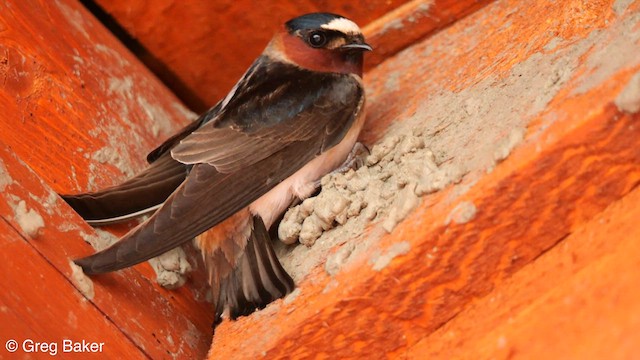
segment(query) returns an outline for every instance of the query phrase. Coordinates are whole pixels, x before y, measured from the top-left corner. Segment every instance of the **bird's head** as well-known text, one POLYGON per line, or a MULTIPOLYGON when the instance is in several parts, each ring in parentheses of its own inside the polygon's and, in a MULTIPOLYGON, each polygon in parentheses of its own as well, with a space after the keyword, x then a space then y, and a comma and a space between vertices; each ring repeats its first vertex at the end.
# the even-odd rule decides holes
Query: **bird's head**
POLYGON ((352 21, 342 16, 328 13, 311 13, 290 20, 284 24, 284 29, 277 33, 267 48, 266 55, 281 61, 286 61, 302 68, 315 71, 341 73, 352 73, 362 76, 363 51, 372 51, 371 46, 367 44, 359 27, 352 21))

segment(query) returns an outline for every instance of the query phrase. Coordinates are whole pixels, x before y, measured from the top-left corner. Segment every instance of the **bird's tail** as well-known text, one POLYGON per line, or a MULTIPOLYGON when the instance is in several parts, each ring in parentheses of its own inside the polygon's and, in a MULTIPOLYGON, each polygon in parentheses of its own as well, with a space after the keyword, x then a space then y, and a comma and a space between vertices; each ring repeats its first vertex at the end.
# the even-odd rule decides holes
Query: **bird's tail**
MULTIPOLYGON (((251 231, 244 249, 230 271, 222 271, 216 273, 222 277, 210 280, 213 289, 215 305, 215 314, 214 327, 221 321, 224 310, 228 307, 231 320, 241 316, 248 315, 258 309, 262 309, 271 302, 285 296, 294 289, 294 281, 281 265, 273 249, 270 236, 260 216, 253 216, 251 220, 251 231)), ((210 272, 214 269, 219 267, 221 262, 214 257, 209 257, 206 261, 210 272)))
POLYGON ((188 170, 187 166, 175 160, 168 153, 156 160, 143 172, 121 184, 97 192, 68 195, 61 195, 64 200, 91 225, 104 225, 124 221, 153 211, 160 207, 170 194, 185 180, 188 170))

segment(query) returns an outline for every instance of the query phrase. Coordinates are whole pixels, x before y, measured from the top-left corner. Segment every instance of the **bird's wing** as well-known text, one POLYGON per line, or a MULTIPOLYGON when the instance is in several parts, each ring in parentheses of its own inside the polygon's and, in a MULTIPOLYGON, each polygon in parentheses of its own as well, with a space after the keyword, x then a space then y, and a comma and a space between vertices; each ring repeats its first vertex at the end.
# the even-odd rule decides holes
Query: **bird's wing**
POLYGON ((161 204, 165 201, 186 178, 189 166, 174 160, 169 153, 165 153, 139 174, 123 183, 96 192, 77 194, 65 194, 61 195, 66 202, 91 225, 104 225, 119 222, 157 210, 161 204))
POLYGON ((147 155, 147 160, 150 165, 142 172, 122 183, 96 192, 73 194, 62 194, 63 199, 90 224, 95 226, 105 225, 124 221, 157 210, 166 199, 185 179, 190 166, 173 159, 170 154, 170 149, 201 126, 217 116, 220 107, 219 103, 186 126, 179 132, 171 137, 147 155))
POLYGON ((348 128, 348 119, 355 110, 363 93, 359 82, 349 75, 313 72, 301 69, 286 63, 270 61, 264 56, 258 59, 222 104, 218 118, 204 125, 186 137, 171 150, 172 156, 177 160, 186 164, 206 163, 213 166, 221 173, 232 173, 266 158, 283 149, 293 142, 306 141, 313 137, 322 136, 326 141, 318 151, 334 146, 344 135, 348 128))
POLYGON ((270 97, 268 102, 263 96, 255 100, 264 102, 262 110, 248 104, 243 112, 237 106, 231 107, 233 99, 224 108, 220 118, 204 126, 183 140, 172 152, 176 160, 183 161, 188 148, 192 157, 197 157, 202 162, 195 165, 184 182, 167 200, 155 214, 113 246, 99 253, 77 261, 87 273, 102 273, 127 267, 161 254, 189 240, 214 226, 259 198, 279 183, 293 174, 322 152, 340 142, 357 117, 364 102, 364 92, 359 81, 350 76, 335 75, 320 83, 311 77, 301 76, 296 86, 288 86, 270 97), (195 144, 193 136, 208 145, 195 144), (207 147, 215 147, 218 152, 208 151, 207 147), (202 137, 205 132, 210 137, 202 137), (260 115, 252 114, 256 110, 260 115))
POLYGON ((147 161, 150 165, 166 153, 183 139, 209 121, 217 117, 221 106, 221 102, 218 102, 215 106, 199 116, 196 120, 190 123, 180 130, 180 131, 169 138, 147 155, 147 161))

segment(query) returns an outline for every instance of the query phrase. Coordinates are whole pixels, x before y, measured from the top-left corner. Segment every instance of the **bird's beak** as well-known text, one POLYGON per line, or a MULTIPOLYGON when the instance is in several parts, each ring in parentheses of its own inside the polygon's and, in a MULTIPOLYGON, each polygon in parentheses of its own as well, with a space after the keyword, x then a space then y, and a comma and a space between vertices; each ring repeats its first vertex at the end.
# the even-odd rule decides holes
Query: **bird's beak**
POLYGON ((340 46, 340 49, 347 50, 355 50, 368 51, 372 51, 373 49, 369 44, 362 42, 364 43, 355 43, 347 44, 340 46))

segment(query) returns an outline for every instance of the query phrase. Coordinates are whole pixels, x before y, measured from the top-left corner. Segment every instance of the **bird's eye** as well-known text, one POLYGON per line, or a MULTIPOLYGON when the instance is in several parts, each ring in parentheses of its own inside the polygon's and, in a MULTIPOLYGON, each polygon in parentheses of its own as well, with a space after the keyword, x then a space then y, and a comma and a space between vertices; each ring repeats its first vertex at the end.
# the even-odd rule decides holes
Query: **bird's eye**
POLYGON ((315 32, 310 33, 308 39, 309 44, 314 47, 321 47, 325 45, 327 41, 327 37, 324 33, 319 31, 315 31, 315 32))

